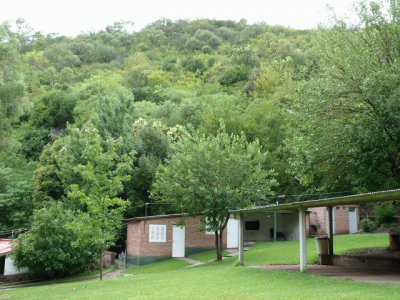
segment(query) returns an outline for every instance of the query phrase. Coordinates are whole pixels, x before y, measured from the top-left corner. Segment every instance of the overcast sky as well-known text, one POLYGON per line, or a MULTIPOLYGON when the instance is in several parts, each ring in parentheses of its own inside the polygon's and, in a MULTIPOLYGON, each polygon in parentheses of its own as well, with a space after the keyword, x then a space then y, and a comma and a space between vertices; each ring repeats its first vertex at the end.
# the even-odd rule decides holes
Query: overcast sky
POLYGON ((140 29, 154 21, 163 18, 175 20, 180 19, 197 19, 202 18, 239 20, 245 19, 252 23, 264 21, 269 24, 274 25, 279 24, 295 28, 303 29, 315 27, 319 24, 326 23, 328 14, 325 6, 330 5, 339 16, 345 14, 351 9, 353 0, 215 0, 100 0, 2 0, 0 11, 0 22, 22 18, 36 31, 74 36, 82 32, 95 31, 103 29, 108 25, 120 20, 133 21, 135 30, 140 29))

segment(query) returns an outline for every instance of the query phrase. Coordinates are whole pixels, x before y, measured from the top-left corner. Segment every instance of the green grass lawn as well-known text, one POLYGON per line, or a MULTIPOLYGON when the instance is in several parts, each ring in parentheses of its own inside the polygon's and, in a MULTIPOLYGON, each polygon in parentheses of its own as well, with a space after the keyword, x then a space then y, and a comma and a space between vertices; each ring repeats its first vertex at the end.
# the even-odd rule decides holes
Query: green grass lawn
POLYGON ((235 266, 237 258, 231 258, 221 262, 213 263, 191 268, 184 268, 172 271, 159 273, 152 273, 105 280, 101 282, 97 280, 19 289, 20 290, 0 291, 0 300, 9 299, 386 299, 400 299, 400 285, 376 284, 361 283, 314 276, 306 273, 291 273, 283 271, 267 271, 247 267, 235 266))
MULTIPOLYGON (((195 260, 204 262, 216 260, 216 251, 214 250, 209 250, 211 251, 207 251, 192 255, 189 257, 195 260)), ((223 256, 225 256, 229 254, 229 252, 225 250, 223 252, 223 256)))
MULTIPOLYGON (((250 250, 245 252, 244 261, 246 265, 258 265, 281 264, 299 264, 299 241, 283 241, 281 242, 272 242, 256 243, 250 250)), ((355 251, 355 250, 365 248, 383 248, 389 246, 389 241, 387 233, 382 233, 378 234, 362 234, 342 235, 334 236, 334 254, 342 254, 355 251)), ((308 263, 314 263, 318 262, 318 257, 316 247, 316 242, 314 238, 307 239, 307 257, 308 263)))
POLYGON ((128 274, 140 274, 157 273, 171 271, 181 269, 191 264, 189 263, 181 260, 175 259, 170 259, 156 263, 149 264, 144 266, 127 268, 123 273, 128 274))
MULTIPOLYGON (((190 268, 183 268, 184 262, 173 259, 141 267, 129 269, 125 272, 139 275, 103 280, 102 282, 98 280, 56 284, 5 291, 0 291, 0 300, 9 299, 336 299, 400 299, 400 284, 373 284, 315 276, 307 273, 263 270, 237 265, 237 258, 233 257, 220 262, 215 262, 190 268)), ((261 264, 272 263, 295 263, 298 258, 298 242, 278 242, 276 243, 258 243, 250 251, 246 252, 245 262, 250 265, 256 262, 261 264)), ((385 247, 388 243, 386 234, 362 234, 356 235, 335 237, 335 249, 340 253, 351 251, 361 248, 368 248, 385 247)), ((309 258, 315 257, 315 241, 311 238, 308 242, 309 250, 309 258)))

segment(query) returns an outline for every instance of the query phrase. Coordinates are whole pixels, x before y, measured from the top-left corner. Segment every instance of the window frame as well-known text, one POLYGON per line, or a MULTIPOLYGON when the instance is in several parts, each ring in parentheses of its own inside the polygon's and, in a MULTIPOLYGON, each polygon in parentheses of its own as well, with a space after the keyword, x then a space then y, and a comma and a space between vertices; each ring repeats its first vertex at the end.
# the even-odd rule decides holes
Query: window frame
POLYGON ((166 242, 167 234, 167 225, 163 224, 150 224, 149 227, 149 242, 152 243, 164 243, 166 242))

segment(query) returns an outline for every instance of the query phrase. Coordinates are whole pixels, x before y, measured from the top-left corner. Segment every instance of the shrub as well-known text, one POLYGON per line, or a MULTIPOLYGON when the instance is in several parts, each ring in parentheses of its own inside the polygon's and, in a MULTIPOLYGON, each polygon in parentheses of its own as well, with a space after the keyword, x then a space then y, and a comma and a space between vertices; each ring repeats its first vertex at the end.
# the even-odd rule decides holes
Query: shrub
POLYGON ((236 65, 235 65, 228 68, 220 75, 219 80, 220 84, 226 86, 231 86, 238 82, 245 81, 246 81, 249 75, 249 72, 247 68, 242 66, 236 65))
POLYGON ((380 203, 376 208, 376 212, 375 221, 378 226, 379 226, 386 223, 390 223, 394 221, 394 217, 396 213, 396 209, 392 202, 385 202, 384 203, 380 203))
POLYGON ((362 220, 361 219, 360 224, 362 232, 370 233, 371 232, 375 229, 375 223, 371 220, 368 218, 366 218, 362 220))
POLYGON ((88 269, 94 265, 99 255, 96 245, 88 239, 83 243, 77 243, 78 237, 78 233, 75 229, 76 225, 81 221, 72 211, 65 209, 61 203, 54 203, 45 208, 35 211, 34 220, 31 231, 21 235, 19 237, 14 245, 12 254, 14 262, 18 268, 22 268, 27 267, 32 274, 36 276, 50 278, 61 277, 74 274, 88 269))

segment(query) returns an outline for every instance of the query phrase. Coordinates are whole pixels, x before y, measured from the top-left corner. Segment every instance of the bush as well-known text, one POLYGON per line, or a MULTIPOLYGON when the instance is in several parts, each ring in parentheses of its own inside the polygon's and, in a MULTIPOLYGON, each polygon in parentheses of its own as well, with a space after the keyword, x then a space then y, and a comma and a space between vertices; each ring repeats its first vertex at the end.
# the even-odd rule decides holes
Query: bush
POLYGON ((74 228, 80 221, 72 211, 65 209, 61 203, 55 203, 45 208, 35 211, 34 220, 31 231, 19 236, 14 246, 12 254, 14 262, 18 268, 22 268, 27 267, 32 274, 39 277, 52 278, 61 277, 78 273, 88 269, 94 265, 100 255, 96 246, 88 240, 83 243, 77 243, 78 237, 77 231, 74 228))
POLYGON ((394 221, 394 217, 396 214, 396 209, 392 202, 385 202, 384 203, 380 203, 376 208, 376 212, 375 221, 378 226, 379 226, 386 223, 390 223, 394 221))
POLYGON ((371 232, 375 229, 375 223, 368 218, 361 220, 360 223, 361 228, 362 232, 370 233, 371 232))
POLYGON ((246 81, 249 75, 249 72, 247 68, 242 66, 235 65, 228 68, 220 75, 219 80, 220 84, 226 86, 231 86, 238 82, 245 81, 246 81))

